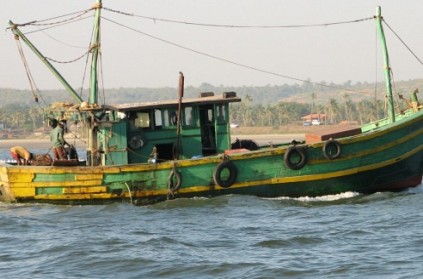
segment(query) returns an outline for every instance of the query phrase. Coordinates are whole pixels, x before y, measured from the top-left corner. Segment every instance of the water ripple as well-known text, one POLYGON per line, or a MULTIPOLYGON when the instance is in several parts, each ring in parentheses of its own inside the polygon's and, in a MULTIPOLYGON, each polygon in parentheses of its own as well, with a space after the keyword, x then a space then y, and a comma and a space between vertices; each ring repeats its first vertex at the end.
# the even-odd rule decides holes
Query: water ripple
POLYGON ((422 192, 421 187, 399 193, 378 193, 371 195, 341 195, 337 198, 309 199, 268 199, 232 195, 214 198, 181 199, 163 202, 152 206, 138 207, 125 204, 116 204, 92 206, 69 206, 6 204, 0 203, 0 271, 3 278, 213 278, 404 278, 423 278, 423 239, 423 212, 421 208, 422 192))

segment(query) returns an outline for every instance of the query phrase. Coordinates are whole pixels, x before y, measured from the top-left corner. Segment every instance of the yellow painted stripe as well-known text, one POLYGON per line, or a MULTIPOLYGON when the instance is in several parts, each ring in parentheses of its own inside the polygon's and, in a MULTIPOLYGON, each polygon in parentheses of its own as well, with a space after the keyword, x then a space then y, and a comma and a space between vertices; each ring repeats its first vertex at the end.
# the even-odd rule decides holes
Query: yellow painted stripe
POLYGON ((287 150, 287 148, 277 148, 273 149, 264 149, 266 150, 261 149, 256 151, 252 151, 243 153, 235 153, 228 156, 231 160, 243 160, 248 159, 259 158, 269 156, 279 156, 285 154, 287 150))
POLYGON ((13 191, 15 198, 32 197, 35 195, 35 188, 33 187, 28 187, 24 188, 13 188, 13 191))
POLYGON ((9 177, 9 182, 32 182, 34 178, 34 173, 24 172, 20 172, 18 173, 10 173, 8 177, 9 177))
POLYGON ((102 184, 102 180, 90 180, 86 181, 57 181, 41 182, 21 183, 19 182, 10 184, 13 189, 16 188, 37 187, 35 188, 42 187, 40 188, 49 187, 70 187, 91 186, 97 186, 102 184))
POLYGON ((101 193, 107 193, 107 187, 103 186, 98 186, 94 187, 74 187, 64 188, 63 191, 64 194, 82 194, 101 193))
POLYGON ((120 196, 108 193, 105 193, 101 194, 45 194, 37 195, 33 198, 35 199, 42 200, 40 199, 47 200, 79 200, 100 199, 106 199, 117 198, 120 196))
POLYGON ((75 180, 78 181, 95 180, 102 180, 103 178, 103 174, 76 174, 75 176, 75 180))
POLYGON ((80 167, 53 166, 14 166, 6 166, 6 170, 9 174, 23 172, 39 174, 76 174, 87 175, 109 173, 120 173, 121 169, 115 166, 111 166, 103 167, 105 166, 91 167, 84 166, 80 167))

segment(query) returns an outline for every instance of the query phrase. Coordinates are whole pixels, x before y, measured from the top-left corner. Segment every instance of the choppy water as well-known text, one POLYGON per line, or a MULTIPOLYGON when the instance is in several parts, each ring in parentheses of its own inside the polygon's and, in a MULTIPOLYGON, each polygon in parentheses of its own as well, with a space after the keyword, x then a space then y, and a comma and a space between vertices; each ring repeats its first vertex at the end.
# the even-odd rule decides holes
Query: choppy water
POLYGON ((233 195, 207 199, 180 199, 139 208, 128 204, 115 204, 100 206, 72 206, 9 204, 0 204, 0 278, 361 278, 423 278, 423 185, 401 193, 379 193, 367 196, 350 193, 313 199, 306 198, 296 199, 281 198, 271 199, 233 195))
MULTIPOLYGON (((115 204, 100 206, 64 206, 36 204, 0 204, 0 278, 219 278, 423 278, 423 185, 400 193, 379 193, 365 196, 352 193, 316 198, 291 199, 287 198, 269 199, 233 195, 207 199, 202 198, 173 200, 146 207, 138 207, 127 204, 115 204)), ((0 160, 11 159, 7 149, 0 149, 0 160)), ((41 154, 47 150, 31 150, 41 154)))

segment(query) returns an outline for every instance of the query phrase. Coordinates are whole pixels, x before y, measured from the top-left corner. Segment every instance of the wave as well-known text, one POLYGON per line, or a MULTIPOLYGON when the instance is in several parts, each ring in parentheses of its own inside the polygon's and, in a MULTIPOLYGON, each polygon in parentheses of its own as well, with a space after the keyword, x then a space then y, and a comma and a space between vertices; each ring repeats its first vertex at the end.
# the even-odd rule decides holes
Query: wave
POLYGON ((267 198, 265 199, 274 200, 289 200, 303 202, 328 202, 341 200, 346 199, 350 199, 361 195, 360 193, 354 192, 348 191, 350 192, 339 193, 341 194, 327 195, 323 196, 311 197, 307 196, 294 198, 290 197, 286 197, 282 196, 282 197, 271 198, 267 198))

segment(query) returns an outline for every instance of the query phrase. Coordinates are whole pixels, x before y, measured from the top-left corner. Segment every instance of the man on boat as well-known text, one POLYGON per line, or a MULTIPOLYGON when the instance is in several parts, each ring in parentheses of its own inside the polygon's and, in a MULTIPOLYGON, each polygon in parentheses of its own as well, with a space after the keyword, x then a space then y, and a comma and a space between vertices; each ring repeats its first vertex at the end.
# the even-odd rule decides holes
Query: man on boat
POLYGON ((64 146, 65 142, 65 141, 63 136, 64 132, 62 127, 55 118, 50 120, 50 125, 53 129, 50 133, 50 140, 53 146, 54 159, 56 160, 60 160, 67 159, 67 158, 64 146))
POLYGON ((11 148, 10 149, 10 153, 13 159, 16 160, 18 166, 19 165, 30 165, 30 162, 34 157, 35 156, 31 153, 25 148, 21 146, 15 146, 11 148))

